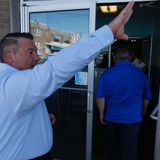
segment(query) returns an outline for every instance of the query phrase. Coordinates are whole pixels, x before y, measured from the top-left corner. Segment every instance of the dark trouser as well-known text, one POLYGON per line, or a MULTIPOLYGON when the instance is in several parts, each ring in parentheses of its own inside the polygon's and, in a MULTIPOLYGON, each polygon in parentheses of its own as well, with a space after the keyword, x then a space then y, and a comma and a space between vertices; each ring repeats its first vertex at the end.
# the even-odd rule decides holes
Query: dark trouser
POLYGON ((137 160, 138 158, 138 144, 139 134, 141 125, 140 121, 139 123, 129 124, 123 124, 108 122, 106 122, 106 126, 107 144, 107 151, 106 149, 107 155, 107 160, 137 160))
POLYGON ((51 160, 51 152, 48 152, 48 153, 42 156, 32 159, 30 160, 51 160))

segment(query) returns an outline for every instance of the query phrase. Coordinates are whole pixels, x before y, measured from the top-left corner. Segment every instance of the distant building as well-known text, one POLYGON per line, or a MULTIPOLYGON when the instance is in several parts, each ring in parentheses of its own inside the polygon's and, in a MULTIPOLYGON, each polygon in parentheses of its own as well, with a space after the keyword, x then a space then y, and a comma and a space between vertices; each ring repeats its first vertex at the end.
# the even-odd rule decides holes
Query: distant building
POLYGON ((51 28, 46 24, 40 23, 37 21, 31 21, 31 25, 30 23, 31 28, 31 32, 34 36, 35 39, 35 43, 37 47, 41 54, 48 54, 52 52, 58 51, 68 46, 73 43, 74 43, 80 39, 80 35, 78 33, 68 32, 62 31, 57 29, 51 28))

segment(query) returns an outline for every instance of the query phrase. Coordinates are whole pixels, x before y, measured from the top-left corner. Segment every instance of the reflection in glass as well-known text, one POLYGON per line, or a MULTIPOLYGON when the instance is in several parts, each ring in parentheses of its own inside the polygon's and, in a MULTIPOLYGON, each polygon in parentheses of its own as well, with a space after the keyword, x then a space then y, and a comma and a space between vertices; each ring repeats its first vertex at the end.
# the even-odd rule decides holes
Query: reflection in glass
POLYGON ((43 12, 31 13, 30 16, 30 30, 32 34, 33 34, 35 38, 35 42, 38 49, 41 53, 42 54, 47 55, 58 51, 78 41, 80 38, 88 33, 88 26, 87 28, 89 22, 88 15, 88 10, 72 10, 68 11, 64 11, 48 12, 43 12))
MULTIPOLYGON (((45 60, 47 56, 51 56, 55 53, 68 46, 76 42, 82 37, 88 34, 89 30, 88 31, 89 21, 89 10, 83 9, 79 10, 70 10, 64 11, 44 12, 34 12, 30 13, 29 18, 30 16, 30 30, 34 37, 35 43, 38 49, 39 54, 40 58, 41 58, 40 63, 44 63, 45 60)), ((87 86, 85 85, 75 85, 75 80, 71 79, 73 80, 71 80, 65 84, 65 87, 80 87, 87 88, 87 86)), ((84 70, 86 71, 84 72, 88 72, 88 68, 84 70)))

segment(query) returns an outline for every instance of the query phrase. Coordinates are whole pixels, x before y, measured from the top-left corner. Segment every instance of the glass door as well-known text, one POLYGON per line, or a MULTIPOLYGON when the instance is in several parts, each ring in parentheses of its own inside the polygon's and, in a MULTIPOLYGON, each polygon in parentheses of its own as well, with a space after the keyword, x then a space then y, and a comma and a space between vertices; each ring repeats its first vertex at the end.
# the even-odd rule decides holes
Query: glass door
MULTIPOLYGON (((92 127, 93 85, 93 78, 94 62, 91 62, 88 66, 84 68, 79 72, 69 81, 65 84, 48 98, 47 97, 46 102, 49 113, 54 113, 57 119, 56 123, 54 127, 54 139, 52 153, 52 158, 66 160, 68 159, 73 160, 91 160, 92 132, 92 127)), ((21 27, 22 31, 30 31, 34 36, 36 45, 38 49, 41 59, 40 63, 44 63, 43 62, 47 56, 54 56, 55 53, 79 40, 79 39, 95 29, 94 25, 95 23, 95 5, 94 1, 81 0, 76 2, 72 0, 66 1, 53 1, 28 1, 22 2, 21 13, 22 24, 21 27)))

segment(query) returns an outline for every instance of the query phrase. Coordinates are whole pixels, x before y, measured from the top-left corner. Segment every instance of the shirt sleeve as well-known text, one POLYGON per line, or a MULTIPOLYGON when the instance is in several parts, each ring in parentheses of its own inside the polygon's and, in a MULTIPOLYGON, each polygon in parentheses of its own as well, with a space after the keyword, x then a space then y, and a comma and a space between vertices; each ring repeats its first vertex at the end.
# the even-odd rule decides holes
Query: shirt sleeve
POLYGON ((71 78, 78 71, 84 67, 89 63, 99 54, 101 49, 113 43, 114 39, 111 29, 107 26, 103 26, 103 27, 83 38, 76 43, 64 49, 52 56, 47 59, 45 63, 37 65, 32 69, 29 70, 19 71, 16 72, 9 77, 6 82, 5 88, 8 97, 12 97, 11 104, 16 107, 17 111, 22 110, 30 109, 49 96, 71 78))

